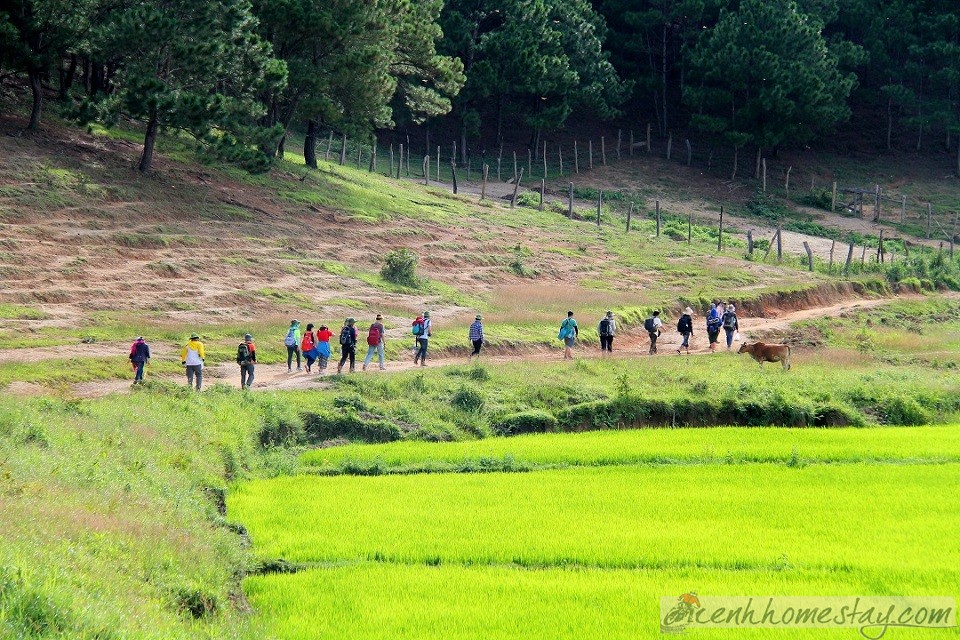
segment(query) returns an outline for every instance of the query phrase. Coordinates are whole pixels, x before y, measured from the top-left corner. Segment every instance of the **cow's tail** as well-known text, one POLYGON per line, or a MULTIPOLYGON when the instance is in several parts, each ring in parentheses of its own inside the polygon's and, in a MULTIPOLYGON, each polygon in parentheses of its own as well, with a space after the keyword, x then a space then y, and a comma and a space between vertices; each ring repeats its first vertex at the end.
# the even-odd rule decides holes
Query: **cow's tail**
POLYGON ((790 345, 787 345, 787 349, 786 370, 790 370, 791 366, 790 361, 791 353, 791 349, 790 345))

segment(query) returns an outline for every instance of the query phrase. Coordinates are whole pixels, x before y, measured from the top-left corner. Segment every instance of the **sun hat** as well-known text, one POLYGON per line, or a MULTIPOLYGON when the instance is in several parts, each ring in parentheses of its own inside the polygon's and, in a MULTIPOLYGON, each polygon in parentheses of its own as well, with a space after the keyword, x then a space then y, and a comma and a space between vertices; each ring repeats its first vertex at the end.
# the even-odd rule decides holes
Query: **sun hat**
POLYGON ((728 305, 728 310, 732 312, 736 309, 735 305, 731 303, 731 304, 728 305))
POLYGON ((684 313, 684 314, 688 315, 692 315, 693 314, 693 310, 689 306, 685 308, 684 313))
POLYGON ((424 311, 423 316, 425 318, 431 317, 430 316, 430 312, 428 311, 424 311))
POLYGON ((346 320, 346 324, 351 325, 355 323, 355 318, 351 317, 348 317, 346 320))
POLYGON ((481 314, 477 314, 475 317, 476 320, 482 320, 482 318, 481 314))
POLYGON ((200 336, 196 333, 192 333, 190 337, 193 340, 199 340, 200 338, 200 336))
POLYGON ((298 319, 294 319, 292 320, 291 321, 291 325, 295 324, 299 324, 299 320, 298 319))
POLYGON ((327 325, 323 324, 321 324, 319 328, 322 330, 324 330, 328 329, 327 325))
POLYGON ((377 313, 379 314, 376 315, 376 320, 382 320, 383 318, 382 314, 377 313))
POLYGON ((253 340, 253 336, 250 334, 248 333, 244 335, 243 339, 248 342, 253 340))
POLYGON ((606 317, 611 317, 614 315, 611 309, 606 312, 606 317))

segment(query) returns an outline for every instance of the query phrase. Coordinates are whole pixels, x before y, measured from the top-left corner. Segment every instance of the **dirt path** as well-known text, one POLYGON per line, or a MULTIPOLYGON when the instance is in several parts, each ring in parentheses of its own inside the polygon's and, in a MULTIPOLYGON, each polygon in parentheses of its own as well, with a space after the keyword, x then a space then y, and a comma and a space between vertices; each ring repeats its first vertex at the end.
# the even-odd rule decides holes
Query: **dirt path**
MULTIPOLYGON (((787 312, 771 318, 741 318, 741 338, 751 340, 767 332, 786 329, 793 323, 814 318, 835 317, 853 311, 860 311, 879 307, 905 297, 850 300, 823 306, 787 312)), ((288 373, 284 363, 258 365, 255 372, 255 391, 265 391, 298 389, 307 390, 324 388, 328 376, 335 375, 337 360, 332 360, 325 376, 303 372, 288 373)), ((484 354, 481 361, 487 365, 498 366, 521 360, 544 362, 562 360, 562 350, 558 347, 484 354)), ((76 384, 70 388, 69 395, 80 398, 94 398, 116 393, 127 393, 130 388, 130 380, 109 380, 76 384)), ((617 336, 614 343, 616 357, 648 356, 649 341, 643 329, 636 328, 617 336)), ((210 366, 205 372, 205 385, 223 383, 239 388, 238 367, 233 363, 227 362, 210 366)), ((361 372, 362 358, 366 352, 360 345, 355 375, 380 375, 419 368, 410 358, 400 361, 387 361, 385 372, 380 372, 374 359, 368 372, 361 372)), ((669 327, 658 342, 658 357, 675 356, 681 338, 669 327)), ((695 318, 695 331, 692 341, 691 355, 705 355, 709 352, 702 318, 695 318)), ((48 389, 37 385, 13 383, 6 392, 26 395, 49 393, 48 389)), ((428 360, 428 367, 437 367, 467 364, 466 357, 442 357, 428 360)), ((595 345, 580 344, 575 351, 576 357, 592 359, 603 357, 595 345)), ((163 378, 177 382, 185 382, 180 376, 163 378)))

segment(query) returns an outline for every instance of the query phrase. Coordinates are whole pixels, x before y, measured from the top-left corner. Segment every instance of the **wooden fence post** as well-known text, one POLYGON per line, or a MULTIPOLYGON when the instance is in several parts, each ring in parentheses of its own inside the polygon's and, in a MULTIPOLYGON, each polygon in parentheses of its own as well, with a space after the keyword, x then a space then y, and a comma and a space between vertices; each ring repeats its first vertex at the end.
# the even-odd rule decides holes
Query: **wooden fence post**
POLYGON ((765 157, 761 159, 762 181, 762 189, 765 194, 767 190, 767 168, 766 161, 765 157))
POLYGON ((879 233, 878 249, 877 256, 877 263, 884 264, 884 240, 883 236, 885 231, 882 228, 879 233))
POLYGON ((547 155, 547 144, 544 140, 543 147, 543 166, 544 170, 543 175, 546 179, 548 170, 547 155))
POLYGON ((441 181, 441 147, 439 144, 437 147, 436 158, 437 174, 436 181, 439 182, 441 181))
POLYGON ((648 154, 651 150, 651 127, 653 126, 649 122, 646 129, 646 151, 648 154))
POLYGON ((574 142, 574 158, 575 174, 579 174, 579 163, 578 148, 578 144, 576 140, 574 142))
POLYGON ((748 251, 748 255, 752 255, 754 251, 754 247, 753 232, 752 230, 748 230, 747 235, 748 251))
POLYGON ((450 163, 452 176, 452 190, 453 194, 458 194, 458 183, 456 171, 456 162, 454 161, 450 163))
POLYGON ((792 170, 792 165, 787 170, 785 180, 785 187, 786 197, 789 198, 790 184, 790 174, 792 170))
POLYGON ((616 152, 618 162, 621 158, 621 153, 622 133, 622 129, 618 129, 616 152))
POLYGON ((428 187, 430 179, 429 155, 424 156, 422 165, 424 176, 425 182, 424 184, 428 187))
POLYGON ((489 169, 489 165, 484 163, 482 171, 483 175, 482 180, 480 200, 483 201, 485 198, 485 193, 487 184, 489 169))
POLYGON ((813 255, 809 245, 807 241, 803 241, 803 245, 808 257, 808 270, 813 273, 814 270, 813 255))
POLYGON ((837 188, 837 183, 835 180, 833 183, 832 193, 831 208, 831 212, 835 212, 836 208, 837 188))
POLYGON ((602 164, 604 167, 607 163, 606 164, 605 147, 605 140, 604 136, 601 136, 601 158, 602 164))
POLYGON ((388 176, 393 178, 394 170, 394 150, 393 145, 391 142, 389 155, 390 157, 390 170, 388 176))
POLYGON ((634 131, 631 129, 629 133, 629 156, 633 157, 634 147, 634 131))
POLYGON ((559 175, 563 177, 563 165, 562 146, 558 146, 559 164, 559 175))
POLYGON ((593 165, 592 144, 592 139, 588 141, 588 167, 591 171, 593 169, 593 165))
POLYGON ((768 244, 768 247, 765 253, 764 258, 764 262, 768 259, 775 242, 778 236, 779 229, 773 232, 775 233, 771 237, 771 238, 768 244))
POLYGON ((342 138, 341 153, 339 162, 340 166, 344 166, 346 159, 346 154, 347 138, 346 134, 342 134, 342 138))
POLYGON ((661 218, 660 201, 656 200, 655 206, 656 222, 656 237, 660 237, 661 233, 661 218))
POLYGON ((601 225, 601 219, 602 199, 603 201, 602 194, 602 190, 598 191, 597 215, 596 223, 599 229, 601 225))
POLYGON ((515 182, 513 194, 511 199, 511 203, 510 207, 511 209, 515 208, 518 193, 520 184, 523 174, 523 168, 520 168, 519 173, 515 182))
POLYGON ((687 156, 686 164, 688 167, 692 165, 692 147, 689 139, 686 139, 685 142, 686 146, 687 156))
POLYGON ((669 160, 671 159, 672 151, 672 132, 669 132, 668 139, 666 151, 666 159, 669 160))
POLYGON ((778 223, 777 232, 777 258, 778 262, 782 261, 782 226, 778 223))
POLYGON ((369 173, 375 173, 377 170, 378 143, 376 136, 374 136, 374 140, 372 146, 372 153, 369 168, 369 173))
POLYGON ((628 210, 626 222, 626 233, 629 233, 631 229, 632 211, 633 213, 634 204, 632 200, 630 201, 628 210))
POLYGON ((932 208, 932 203, 927 202, 927 217, 926 234, 926 238, 930 240, 931 234, 932 208))
POLYGON ((518 179, 518 174, 517 155, 515 150, 513 153, 513 178, 515 183, 518 179))
POLYGON ((401 177, 402 167, 403 169, 404 150, 403 143, 400 143, 399 146, 399 165, 398 163, 396 178, 399 180, 401 177))
POLYGON ((829 255, 829 263, 828 272, 832 274, 832 269, 834 261, 834 253, 836 244, 836 240, 834 239, 831 244, 829 255))
POLYGON ((854 244, 850 243, 844 269, 844 274, 845 276, 849 275, 850 265, 851 267, 852 258, 854 250, 854 244))
POLYGON ((878 184, 875 187, 875 196, 874 215, 873 222, 879 222, 881 217, 881 189, 878 184))
POLYGON ((361 170, 362 156, 362 144, 358 144, 357 168, 357 170, 361 170))
POLYGON ((533 175, 532 174, 532 158, 533 154, 531 149, 528 146, 528 162, 527 173, 528 177, 533 175))
POLYGON ((406 167, 406 175, 408 178, 411 177, 410 163, 410 159, 412 151, 411 146, 409 142, 409 135, 407 138, 406 167))
POLYGON ((498 157, 497 162, 497 180, 498 182, 502 182, 501 175, 501 165, 502 157, 498 157))
POLYGON ((329 163, 330 154, 332 147, 334 133, 331 129, 329 135, 327 147, 325 153, 325 161, 329 163))
POLYGON ((861 259, 861 263, 862 267, 865 263, 866 247, 866 246, 864 246, 862 252, 861 259))
POLYGON ((573 216, 574 200, 574 187, 573 182, 569 182, 569 196, 568 216, 571 220, 573 216))
POLYGON ((692 213, 688 213, 688 245, 693 243, 692 242, 692 213))
POLYGON ((906 199, 908 198, 904 194, 902 197, 901 203, 900 220, 900 224, 904 224, 905 220, 906 199))
POLYGON ((718 252, 722 252, 722 244, 723 222, 723 206, 721 206, 720 211, 718 231, 718 252))
POLYGON ((539 205, 538 210, 543 212, 544 208, 545 182, 545 179, 541 179, 539 205))

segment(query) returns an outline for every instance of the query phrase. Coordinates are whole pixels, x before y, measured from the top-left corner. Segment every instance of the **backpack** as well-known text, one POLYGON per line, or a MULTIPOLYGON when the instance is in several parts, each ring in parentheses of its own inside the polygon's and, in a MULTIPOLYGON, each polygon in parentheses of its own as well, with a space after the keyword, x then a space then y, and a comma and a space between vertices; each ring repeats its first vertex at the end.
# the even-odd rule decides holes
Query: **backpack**
POLYGON ((342 328, 339 339, 339 344, 342 346, 351 346, 354 340, 352 327, 346 325, 342 328))
POLYGON ((677 326, 677 331, 681 333, 692 332, 692 322, 689 316, 683 315, 679 320, 677 326))
POLYGON ((417 318, 412 325, 412 334, 416 336, 420 336, 424 333, 425 321, 423 318, 417 318))
POLYGON ((609 319, 605 318, 600 321, 599 326, 599 334, 602 336, 608 336, 612 335, 611 326, 609 319))
POLYGON ((720 318, 715 316, 710 316, 707 320, 707 327, 712 330, 719 331, 719 329, 721 322, 720 318))
POLYGON ((725 328, 734 329, 737 323, 737 319, 735 313, 731 312, 725 312, 723 318, 723 325, 725 328))
POLYGON ((296 341, 294 333, 295 333, 295 328, 291 327, 288 332, 284 340, 284 345, 288 347, 296 346, 296 341))
POLYGON ((237 354, 237 360, 238 364, 249 364, 250 358, 250 352, 249 348, 246 343, 247 342, 243 342, 238 345, 237 354))
POLYGON ((644 328, 647 332, 652 333, 656 331, 656 328, 654 322, 654 317, 649 317, 644 322, 644 328))
POLYGON ((370 328, 367 339, 367 344, 370 346, 376 346, 380 344, 381 338, 380 327, 373 325, 370 328))

